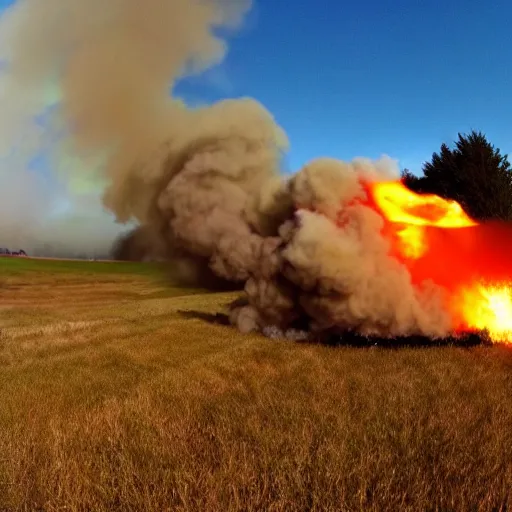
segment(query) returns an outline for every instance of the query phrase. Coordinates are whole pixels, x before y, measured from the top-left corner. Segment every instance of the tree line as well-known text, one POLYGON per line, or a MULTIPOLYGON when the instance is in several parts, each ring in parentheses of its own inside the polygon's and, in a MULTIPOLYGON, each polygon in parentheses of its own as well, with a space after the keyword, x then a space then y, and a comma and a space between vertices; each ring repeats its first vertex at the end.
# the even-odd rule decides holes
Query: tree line
POLYGON ((459 134, 454 146, 451 150, 447 144, 443 143, 439 152, 433 154, 431 160, 423 164, 421 176, 416 176, 406 169, 402 173, 402 180, 408 188, 418 193, 429 193, 438 195, 444 198, 456 200, 473 219, 480 221, 495 219, 512 220, 512 172, 507 155, 502 155, 499 148, 493 146, 482 132, 473 131, 468 134, 459 134))

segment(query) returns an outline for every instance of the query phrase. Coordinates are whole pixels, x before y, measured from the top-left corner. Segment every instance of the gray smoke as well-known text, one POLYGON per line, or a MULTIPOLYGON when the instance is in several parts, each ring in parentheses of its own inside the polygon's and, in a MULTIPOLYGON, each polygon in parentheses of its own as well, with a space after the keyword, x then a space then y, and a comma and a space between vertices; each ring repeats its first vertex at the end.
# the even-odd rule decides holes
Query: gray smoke
POLYGON ((17 105, 24 104, 20 95, 27 95, 35 106, 45 107, 47 100, 36 93, 50 87, 55 105, 51 126, 65 128, 65 136, 54 143, 55 164, 65 178, 103 186, 103 203, 119 222, 136 222, 140 228, 118 243, 117 250, 136 259, 155 258, 179 261, 185 271, 201 279, 204 267, 220 280, 244 285, 245 297, 232 306, 230 320, 243 331, 292 332, 302 329, 318 332, 335 329, 355 329, 365 334, 400 335, 419 333, 437 337, 450 331, 450 319, 443 311, 441 290, 429 285, 414 287, 406 268, 390 256, 388 243, 381 233, 383 221, 376 212, 363 204, 365 193, 360 181, 397 178, 396 163, 385 157, 375 162, 359 159, 349 163, 323 158, 309 163, 295 175, 287 178, 280 173, 280 163, 289 143, 284 132, 261 104, 249 98, 226 100, 207 107, 191 109, 169 92, 181 77, 207 69, 222 61, 226 48, 218 31, 237 28, 250 6, 248 1, 222 0, 118 0, 31 0, 20 0, 0 28, 2 48, 9 66, 10 93, 17 105), (86 168, 66 165, 71 154, 90 165, 86 168))

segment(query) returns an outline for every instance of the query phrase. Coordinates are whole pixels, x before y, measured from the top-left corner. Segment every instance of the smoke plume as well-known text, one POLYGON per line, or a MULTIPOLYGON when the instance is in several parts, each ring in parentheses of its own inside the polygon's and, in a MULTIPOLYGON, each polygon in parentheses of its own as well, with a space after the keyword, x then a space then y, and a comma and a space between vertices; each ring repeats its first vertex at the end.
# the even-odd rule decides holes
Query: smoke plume
POLYGON ((102 190, 103 205, 121 223, 134 222, 140 227, 116 244, 117 255, 134 259, 155 258, 179 261, 182 269, 199 280, 209 276, 245 287, 245 298, 232 305, 230 320, 243 331, 306 329, 313 332, 352 329, 365 334, 402 335, 417 333, 440 337, 451 329, 450 319, 443 311, 441 290, 432 285, 413 286, 407 269, 390 255, 389 243, 382 234, 383 219, 365 203, 364 181, 397 179, 397 165, 387 157, 374 162, 359 158, 350 163, 324 158, 312 161, 292 177, 280 174, 280 162, 288 143, 286 135, 263 106, 251 98, 225 100, 207 107, 190 109, 171 93, 178 79, 221 63, 227 48, 220 34, 238 28, 250 6, 249 1, 225 0, 52 0, 19 0, 3 18, 0 28, 2 56, 6 66, 3 94, 13 101, 1 126, 6 139, 20 138, 34 112, 46 112, 45 135, 45 148, 51 146, 52 165, 62 182, 87 184, 89 190, 102 190))

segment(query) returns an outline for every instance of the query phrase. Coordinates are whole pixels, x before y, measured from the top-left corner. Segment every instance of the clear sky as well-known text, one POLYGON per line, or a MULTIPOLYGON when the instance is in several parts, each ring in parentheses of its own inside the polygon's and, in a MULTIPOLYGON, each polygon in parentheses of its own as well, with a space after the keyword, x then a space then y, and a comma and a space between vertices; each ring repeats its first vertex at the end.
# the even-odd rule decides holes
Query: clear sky
MULTIPOLYGON (((243 30, 231 39, 228 57, 221 66, 202 77, 183 81, 177 91, 191 101, 211 101, 225 97, 252 96, 265 104, 288 133, 291 144, 288 165, 294 171, 313 156, 330 156, 347 159, 358 156, 377 157, 384 153, 398 159, 401 167, 408 167, 416 173, 443 141, 451 143, 458 133, 474 129, 484 131, 490 140, 505 153, 512 152, 512 102, 510 98, 512 87, 510 19, 512 15, 512 2, 505 0, 482 1, 472 0, 415 1, 411 0, 362 0, 351 2, 339 0, 254 0, 254 7, 243 30)), ((9 4, 9 0, 0 0, 0 8, 9 4)))

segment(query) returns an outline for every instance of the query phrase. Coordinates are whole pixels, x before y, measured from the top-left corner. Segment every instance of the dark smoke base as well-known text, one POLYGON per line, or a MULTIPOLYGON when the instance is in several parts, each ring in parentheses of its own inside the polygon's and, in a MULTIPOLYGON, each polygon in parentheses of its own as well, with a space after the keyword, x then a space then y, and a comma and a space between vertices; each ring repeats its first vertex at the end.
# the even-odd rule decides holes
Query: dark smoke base
MULTIPOLYGON (((285 332, 273 327, 263 328, 263 336, 272 339, 282 339, 304 343, 318 344, 335 347, 341 347, 366 348, 375 347, 391 349, 408 348, 421 348, 454 347, 467 348, 479 346, 493 346, 492 341, 486 331, 477 331, 440 338, 433 338, 418 335, 414 336, 393 337, 365 336, 353 331, 335 332, 328 332, 321 334, 312 334, 302 330, 291 329, 285 332)), ((214 314, 190 310, 180 310, 179 314, 188 319, 197 319, 215 325, 231 326, 228 315, 218 313, 214 314)))
POLYGON ((455 335, 439 338, 434 338, 419 335, 392 337, 366 336, 353 331, 335 332, 328 332, 320 334, 309 334, 305 332, 291 330, 284 333, 272 332, 272 328, 264 329, 264 335, 270 338, 277 339, 288 339, 299 342, 313 343, 335 347, 341 347, 366 348, 375 347, 391 349, 408 348, 424 348, 455 347, 466 348, 480 346, 491 346, 492 342, 487 333, 483 331, 466 333, 462 335, 455 335))
MULTIPOLYGON (((430 338, 426 336, 408 336, 389 338, 374 336, 366 336, 353 332, 343 332, 345 333, 330 334, 317 338, 316 342, 330 346, 344 346, 358 348, 362 348, 375 347, 393 349, 406 348, 425 348, 454 347, 467 348, 479 346, 491 346, 492 342, 486 332, 479 332, 467 333, 463 335, 456 335, 440 338, 430 338)), ((313 342, 316 340, 310 339, 308 340, 313 342)))

